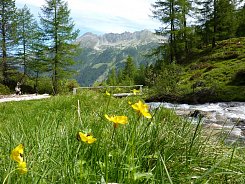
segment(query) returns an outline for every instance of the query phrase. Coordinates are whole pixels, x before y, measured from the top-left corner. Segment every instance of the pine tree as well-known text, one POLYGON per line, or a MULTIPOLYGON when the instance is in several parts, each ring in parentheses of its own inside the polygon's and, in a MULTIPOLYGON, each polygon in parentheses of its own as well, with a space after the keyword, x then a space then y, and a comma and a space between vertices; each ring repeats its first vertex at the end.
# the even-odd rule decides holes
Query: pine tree
POLYGON ((1 0, 0 7, 0 26, 1 54, 1 68, 2 72, 3 82, 5 85, 9 84, 10 80, 10 69, 15 65, 13 57, 13 51, 15 47, 16 41, 16 26, 15 13, 16 9, 14 0, 1 0))
POLYGON ((135 78, 135 84, 146 85, 145 78, 145 73, 146 69, 145 65, 141 64, 138 70, 137 71, 135 78))
POLYGON ((177 59, 177 61, 187 59, 189 51, 190 51, 188 38, 191 31, 191 28, 187 26, 187 17, 188 17, 190 12, 192 9, 191 2, 188 1, 190 0, 178 0, 177 3, 178 7, 177 8, 176 16, 179 21, 177 37, 178 37, 177 42, 178 42, 177 47, 178 51, 178 55, 176 55, 177 59))
POLYGON ((176 45, 175 39, 176 21, 176 0, 159 0, 152 5, 154 9, 152 12, 153 12, 153 17, 157 19, 167 26, 164 29, 163 27, 159 28, 156 33, 160 35, 167 36, 169 36, 169 54, 170 62, 171 64, 174 60, 175 52, 176 52, 176 48, 175 43, 176 45))
POLYGON ((197 8, 196 15, 198 22, 199 25, 197 26, 196 24, 196 31, 197 35, 200 35, 201 39, 201 40, 206 47, 209 43, 211 43, 213 32, 211 22, 212 17, 213 19, 213 0, 196 0, 197 8))
POLYGON ((52 83, 54 95, 58 93, 58 84, 60 80, 68 75, 70 70, 70 66, 74 63, 73 58, 77 45, 71 43, 78 37, 78 30, 74 31, 74 24, 70 16, 70 12, 67 2, 60 0, 46 0, 46 4, 41 8, 42 14, 41 19, 41 23, 45 40, 44 48, 46 49, 47 53, 47 57, 49 68, 52 73, 52 83))
POLYGON ((162 22, 165 27, 161 27, 156 33, 165 36, 169 38, 168 46, 170 47, 166 47, 166 52, 169 56, 169 61, 166 62, 171 63, 175 61, 180 62, 186 57, 188 52, 189 52, 188 45, 188 35, 190 31, 190 30, 187 25, 187 18, 190 11, 192 9, 191 4, 188 0, 158 0, 153 6, 154 10, 152 11, 154 16, 152 16, 162 22), (183 55, 185 55, 185 56, 183 59, 183 55))
POLYGON ((235 36, 236 29, 238 24, 236 20, 235 9, 235 5, 234 1, 228 0, 205 0, 201 1, 197 1, 197 4, 199 8, 198 15, 198 20, 200 25, 198 30, 199 34, 200 35, 201 35, 203 39, 201 40, 203 41, 205 45, 212 43, 212 47, 216 47, 216 41, 218 40, 222 40, 230 38, 235 36))
POLYGON ((124 76, 122 68, 121 70, 119 70, 117 75, 118 83, 119 84, 121 85, 123 83, 124 79, 124 76))
POLYGON ((238 11, 237 20, 239 20, 238 25, 236 32, 236 36, 245 37, 245 5, 238 11))
POLYGON ((235 36, 235 34, 237 27, 238 24, 236 20, 235 11, 235 6, 233 2, 229 0, 219 0, 217 3, 217 40, 222 40, 231 38, 235 36))
POLYGON ((145 81, 147 86, 152 87, 155 85, 157 76, 156 72, 153 70, 155 70, 153 65, 149 65, 151 66, 147 66, 145 69, 145 81))
POLYGON ((124 65, 123 73, 124 79, 128 85, 132 85, 134 84, 134 80, 136 73, 137 70, 133 60, 131 56, 128 56, 126 60, 125 67, 124 65))
POLYGON ((115 68, 113 67, 110 72, 108 76, 107 83, 108 84, 114 86, 118 85, 117 84, 117 77, 115 68))
POLYGON ((38 26, 35 30, 35 31, 32 38, 32 43, 31 48, 32 54, 29 56, 30 60, 27 64, 28 71, 28 75, 35 78, 35 81, 34 88, 36 92, 37 94, 38 92, 38 82, 40 74, 44 73, 48 71, 48 65, 47 58, 45 57, 47 54, 46 49, 43 48, 44 42, 43 38, 42 37, 42 31, 38 26))
POLYGON ((39 31, 37 21, 32 17, 34 17, 30 12, 29 8, 25 5, 21 10, 20 8, 17 12, 18 22, 18 51, 17 53, 18 59, 23 67, 23 72, 26 76, 29 65, 33 62, 33 59, 34 51, 33 46, 36 44, 35 41, 38 42, 41 40, 37 38, 41 36, 41 35, 37 33, 39 31))
POLYGON ((216 41, 217 27, 218 22, 217 15, 217 1, 219 0, 213 0, 213 30, 212 43, 212 47, 213 49, 216 45, 216 41))

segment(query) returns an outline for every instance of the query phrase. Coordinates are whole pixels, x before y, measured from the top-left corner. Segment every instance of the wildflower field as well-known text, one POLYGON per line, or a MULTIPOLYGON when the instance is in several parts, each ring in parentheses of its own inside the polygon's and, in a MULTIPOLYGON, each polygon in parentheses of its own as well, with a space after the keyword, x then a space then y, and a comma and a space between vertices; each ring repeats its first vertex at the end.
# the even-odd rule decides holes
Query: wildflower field
POLYGON ((58 96, 38 101, 28 101, 0 103, 0 181, 4 184, 32 184, 39 183, 44 184, 99 183, 118 183, 122 184, 141 183, 153 184, 164 183, 190 184, 195 183, 245 183, 245 149, 236 144, 228 145, 223 145, 223 137, 213 138, 203 131, 201 123, 194 124, 182 118, 176 116, 173 111, 160 108, 152 110, 138 96, 116 99, 109 94, 86 91, 79 95, 69 96, 58 96))

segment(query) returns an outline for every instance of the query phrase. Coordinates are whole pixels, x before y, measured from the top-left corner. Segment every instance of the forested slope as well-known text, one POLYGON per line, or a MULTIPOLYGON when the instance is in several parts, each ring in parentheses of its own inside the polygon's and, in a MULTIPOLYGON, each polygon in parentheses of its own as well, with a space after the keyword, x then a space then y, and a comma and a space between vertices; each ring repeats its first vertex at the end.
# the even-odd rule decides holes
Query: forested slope
POLYGON ((171 101, 193 103, 215 102, 218 101, 245 101, 245 37, 240 37, 221 41, 217 42, 217 46, 214 48, 210 45, 192 55, 188 63, 180 66, 179 81, 178 79, 177 86, 178 89, 176 93, 162 94, 157 93, 154 97, 150 97, 149 100, 164 101, 171 101))

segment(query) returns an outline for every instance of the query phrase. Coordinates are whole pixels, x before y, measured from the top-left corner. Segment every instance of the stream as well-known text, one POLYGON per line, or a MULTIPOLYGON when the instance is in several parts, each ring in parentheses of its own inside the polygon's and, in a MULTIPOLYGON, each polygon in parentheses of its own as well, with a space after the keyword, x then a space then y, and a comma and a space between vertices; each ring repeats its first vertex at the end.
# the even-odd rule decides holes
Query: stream
POLYGON ((218 131, 224 131, 229 132, 229 138, 225 141, 230 142, 239 141, 245 144, 245 102, 231 102, 213 103, 209 103, 197 105, 180 104, 176 104, 161 102, 151 102, 153 103, 148 103, 151 108, 155 108, 162 107, 172 109, 177 113, 175 114, 188 118, 195 123, 199 119, 198 116, 202 116, 202 122, 205 127, 214 129, 218 131))

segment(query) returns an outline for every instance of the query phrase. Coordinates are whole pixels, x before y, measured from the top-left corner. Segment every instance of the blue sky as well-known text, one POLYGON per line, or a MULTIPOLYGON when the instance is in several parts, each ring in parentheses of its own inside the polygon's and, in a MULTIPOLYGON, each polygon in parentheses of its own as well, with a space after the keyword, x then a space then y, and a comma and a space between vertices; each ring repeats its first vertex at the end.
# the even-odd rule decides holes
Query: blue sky
MULTIPOLYGON (((80 30, 80 36, 86 32, 90 32, 98 34, 111 33, 121 33, 127 31, 132 32, 141 30, 146 29, 153 31, 161 26, 160 22, 150 17, 152 15, 151 10, 151 4, 155 2, 155 0, 67 0, 69 8, 71 11, 71 16, 74 21, 76 25, 76 28, 80 30)), ((16 0, 16 4, 17 8, 22 8, 26 4, 30 9, 32 14, 33 14, 37 17, 40 11, 40 7, 45 4, 45 0, 16 0)))

